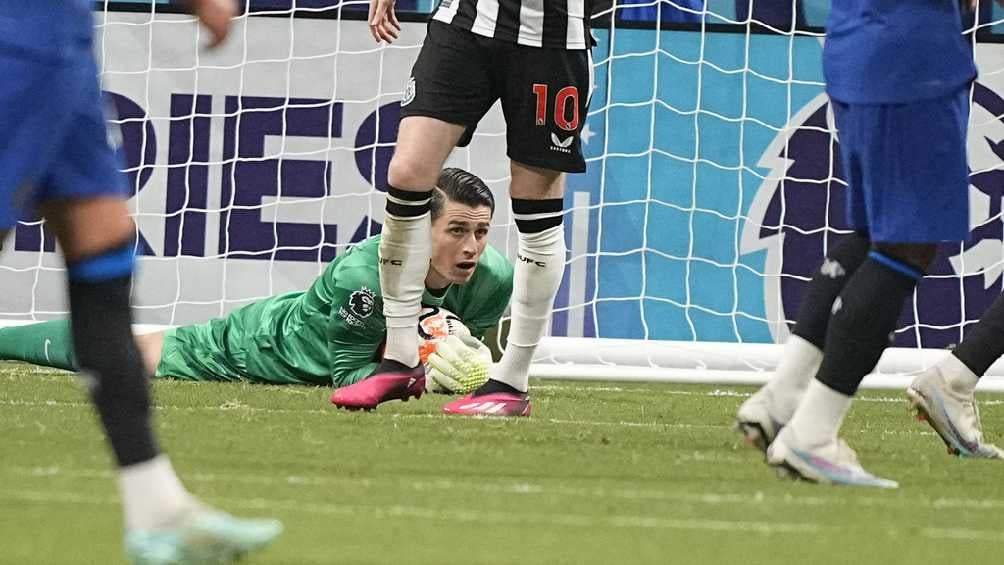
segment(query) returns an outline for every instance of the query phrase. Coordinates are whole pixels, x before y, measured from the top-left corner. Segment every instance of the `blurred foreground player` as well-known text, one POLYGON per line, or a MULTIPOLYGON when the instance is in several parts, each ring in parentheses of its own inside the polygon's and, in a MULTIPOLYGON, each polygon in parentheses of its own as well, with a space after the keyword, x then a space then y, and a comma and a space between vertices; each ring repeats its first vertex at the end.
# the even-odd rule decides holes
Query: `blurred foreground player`
POLYGON ((738 409, 737 427, 750 442, 767 451, 767 462, 797 477, 818 482, 892 488, 898 483, 874 476, 861 467, 853 450, 838 438, 838 432, 862 378, 873 370, 895 327, 905 299, 910 296, 934 256, 938 242, 965 240, 968 236, 968 170, 966 152, 969 87, 976 74, 971 48, 963 38, 958 4, 953 0, 834 0, 824 50, 824 70, 839 137, 847 194, 848 222, 856 231, 834 246, 811 281, 775 377, 738 409))
MULTIPOLYGON (((388 174, 389 185, 383 234, 380 247, 380 277, 387 328, 387 347, 383 361, 370 378, 338 391, 334 402, 348 408, 401 387, 400 383, 425 378, 416 354, 416 325, 431 248, 429 210, 430 190, 452 149, 468 144, 478 122, 498 99, 507 123, 507 150, 511 168, 510 197, 519 239, 508 344, 499 363, 493 367, 489 380, 468 397, 443 406, 446 414, 520 416, 529 415, 528 374, 533 354, 546 329, 565 266, 566 252, 563 225, 564 172, 585 171, 579 136, 586 117, 592 80, 589 50, 593 42, 589 30, 591 0, 542 0, 538 2, 455 0, 441 3, 434 15, 402 100, 400 130, 388 174)), ((392 0, 370 0, 369 28, 376 41, 394 41, 400 30, 392 0)))
MULTIPOLYGON (((118 481, 126 526, 125 551, 134 564, 225 563, 268 543, 282 531, 280 523, 270 520, 241 520, 205 506, 186 491, 155 442, 150 419, 150 399, 141 359, 132 338, 129 296, 134 263, 134 225, 127 212, 125 183, 108 140, 92 48, 92 19, 89 2, 82 0, 16 0, 0 2, 0 65, 5 75, 0 87, 0 236, 6 235, 21 214, 38 212, 45 217, 62 247, 68 273, 72 331, 77 357, 119 468, 118 481)), ((192 0, 197 13, 217 44, 224 38, 235 10, 232 0, 192 0)))

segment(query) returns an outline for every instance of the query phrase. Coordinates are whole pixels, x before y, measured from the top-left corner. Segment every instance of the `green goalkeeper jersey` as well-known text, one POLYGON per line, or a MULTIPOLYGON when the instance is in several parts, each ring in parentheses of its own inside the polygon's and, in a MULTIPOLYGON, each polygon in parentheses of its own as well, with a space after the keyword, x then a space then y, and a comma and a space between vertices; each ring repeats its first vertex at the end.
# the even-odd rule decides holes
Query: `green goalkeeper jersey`
MULTIPOLYGON (((379 235, 360 243, 330 263, 320 277, 305 291, 287 293, 245 306, 226 317, 198 325, 180 327, 167 333, 157 375, 202 380, 248 380, 280 384, 297 383, 343 386, 358 381, 371 373, 380 357, 387 331, 382 311, 378 263, 379 235)), ((509 302, 512 293, 513 267, 500 252, 487 245, 470 281, 462 285, 452 285, 436 294, 426 291, 422 304, 443 307, 458 315, 475 337, 482 338, 487 330, 497 324, 509 302)))

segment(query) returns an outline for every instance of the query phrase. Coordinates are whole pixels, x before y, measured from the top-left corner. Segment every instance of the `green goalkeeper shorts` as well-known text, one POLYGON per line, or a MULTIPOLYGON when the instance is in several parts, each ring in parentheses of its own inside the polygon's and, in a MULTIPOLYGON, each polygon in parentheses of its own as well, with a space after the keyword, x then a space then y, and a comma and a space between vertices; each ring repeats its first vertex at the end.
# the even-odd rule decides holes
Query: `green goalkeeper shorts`
POLYGON ((228 351, 225 345, 225 320, 213 320, 204 324, 178 327, 165 332, 161 358, 154 377, 167 377, 198 381, 227 381, 248 380, 242 368, 242 355, 228 351))

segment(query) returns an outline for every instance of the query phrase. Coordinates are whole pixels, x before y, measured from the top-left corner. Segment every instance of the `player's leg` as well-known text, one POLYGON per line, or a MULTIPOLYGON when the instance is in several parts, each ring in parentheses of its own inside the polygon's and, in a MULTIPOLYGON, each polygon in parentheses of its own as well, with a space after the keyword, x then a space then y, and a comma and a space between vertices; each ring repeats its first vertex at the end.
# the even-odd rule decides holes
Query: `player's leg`
POLYGON ((53 367, 70 371, 76 371, 78 367, 74 356, 69 320, 61 319, 32 324, 0 328, 0 359, 22 361, 42 366, 53 367))
POLYGON ((381 288, 388 334, 383 363, 378 372, 400 369, 411 369, 418 366, 417 320, 431 253, 431 221, 429 211, 431 193, 447 158, 467 128, 474 127, 494 100, 490 93, 485 66, 489 62, 478 54, 483 51, 475 34, 433 21, 415 65, 402 104, 402 117, 395 149, 388 171, 389 188, 380 247, 380 268, 381 288))
POLYGON ((470 141, 469 134, 496 99, 489 76, 490 59, 489 40, 453 26, 432 21, 402 100, 401 120, 395 151, 387 173, 389 186, 380 249, 380 280, 387 337, 383 359, 372 376, 351 385, 337 389, 331 399, 336 406, 352 409, 371 409, 383 401, 421 395, 424 390, 424 368, 419 364, 417 326, 431 255, 431 230, 430 205, 431 193, 447 158, 454 147, 470 141))
POLYGON ((282 527, 275 521, 242 521, 206 508, 185 491, 166 456, 159 451, 151 427, 149 385, 143 362, 132 336, 130 297, 134 259, 135 227, 127 211, 124 179, 117 170, 117 158, 110 147, 96 77, 98 72, 88 49, 79 54, 72 79, 60 84, 72 86, 67 102, 74 108, 73 118, 58 144, 59 159, 53 161, 38 181, 40 208, 61 245, 67 265, 72 338, 77 362, 87 379, 90 393, 119 467, 118 478, 127 530, 126 551, 135 563, 171 563, 210 558, 222 561, 266 544, 278 534, 282 527))
POLYGON ((736 416, 736 428, 750 444, 764 451, 794 412, 807 386, 818 370, 822 360, 827 328, 833 303, 865 258, 872 244, 866 232, 854 232, 844 238, 831 249, 810 282, 801 303, 797 320, 786 343, 773 377, 758 391, 741 405, 736 416))
MULTIPOLYGON (((0 328, 0 359, 22 361, 42 366, 53 367, 70 371, 77 371, 79 367, 76 362, 69 320, 61 319, 31 324, 0 328)), ((135 340, 143 359, 147 374, 154 375, 160 361, 164 338, 164 331, 159 331, 134 336, 135 340)))
POLYGON ((464 126, 425 116, 409 116, 401 120, 395 151, 388 170, 389 185, 380 248, 380 277, 384 314, 387 326, 387 343, 383 362, 378 372, 411 369, 419 365, 416 327, 431 253, 431 223, 429 207, 432 191, 445 161, 465 130, 464 126))
MULTIPOLYGON (((808 384, 817 372, 822 361, 827 328, 833 303, 849 279, 861 264, 871 247, 865 203, 862 190, 848 189, 848 221, 857 231, 845 237, 831 249, 810 282, 801 303, 796 324, 786 342, 773 378, 763 387, 740 406, 736 416, 735 429, 741 433, 747 443, 764 452, 783 426, 789 421, 808 384)), ((842 131, 842 170, 849 187, 859 187, 863 183, 861 162, 858 156, 847 149, 855 144, 850 131, 842 131)), ((837 101, 830 101, 835 114, 845 115, 848 106, 837 101)))
POLYGON ((948 447, 949 453, 966 457, 1004 459, 1004 452, 994 445, 984 441, 979 413, 974 394, 977 383, 991 365, 1004 354, 1004 296, 998 298, 984 314, 979 322, 967 332, 965 338, 957 347, 934 366, 915 378, 907 390, 907 394, 920 419, 928 421, 948 447))
POLYGON ((514 217, 518 233, 518 252, 515 268, 510 327, 506 346, 499 363, 493 367, 489 381, 475 392, 474 396, 495 393, 525 394, 528 389, 528 376, 533 355, 549 324, 554 301, 564 272, 566 255, 563 219, 564 177, 562 173, 513 162, 510 190, 514 217))
POLYGON ((965 98, 953 96, 947 99, 899 106, 835 106, 835 114, 844 152, 860 158, 861 183, 850 185, 849 214, 854 215, 854 192, 860 192, 858 201, 864 203, 874 247, 834 301, 827 330, 822 364, 787 425, 767 450, 768 462, 789 469, 803 477, 820 481, 884 487, 896 486, 894 482, 875 477, 862 469, 852 450, 838 440, 838 432, 855 393, 863 377, 874 369, 894 330, 905 300, 910 296, 934 256, 937 241, 959 241, 968 235, 968 170, 965 159, 965 98), (908 143, 912 139, 926 139, 930 142, 920 145, 908 143))
POLYGON ((508 154, 511 160, 510 196, 519 239, 511 310, 512 315, 506 348, 500 361, 492 370, 490 380, 470 396, 445 405, 444 412, 458 414, 529 415, 530 406, 527 394, 530 362, 551 318, 553 303, 565 269, 566 253, 563 221, 565 172, 585 172, 580 136, 587 114, 592 82, 592 69, 589 52, 509 46, 501 49, 499 60, 504 61, 496 70, 499 82, 505 85, 502 103, 507 125, 508 154))

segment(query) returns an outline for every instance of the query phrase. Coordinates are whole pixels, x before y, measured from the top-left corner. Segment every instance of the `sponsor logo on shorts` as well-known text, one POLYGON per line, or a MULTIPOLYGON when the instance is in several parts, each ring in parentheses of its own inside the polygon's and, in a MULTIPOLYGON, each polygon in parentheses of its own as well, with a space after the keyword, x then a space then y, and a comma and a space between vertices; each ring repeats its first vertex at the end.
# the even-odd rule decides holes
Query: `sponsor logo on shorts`
POLYGON ((570 148, 574 140, 574 135, 570 135, 563 139, 559 138, 553 131, 550 135, 552 144, 550 148, 552 151, 556 151, 568 154, 572 153, 570 148))
POLYGON ((410 77, 406 85, 403 96, 401 102, 401 107, 406 106, 411 103, 414 99, 416 95, 416 82, 414 77, 410 77))

